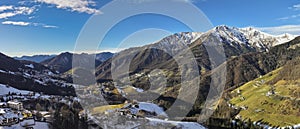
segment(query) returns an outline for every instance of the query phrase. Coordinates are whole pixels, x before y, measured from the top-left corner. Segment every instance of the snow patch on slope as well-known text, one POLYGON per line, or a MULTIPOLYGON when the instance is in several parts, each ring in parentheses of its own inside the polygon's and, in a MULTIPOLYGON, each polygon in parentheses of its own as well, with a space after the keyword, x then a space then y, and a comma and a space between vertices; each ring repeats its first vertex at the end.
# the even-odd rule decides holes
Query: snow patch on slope
MULTIPOLYGON (((32 120, 25 120, 21 123, 27 123, 25 122, 29 123, 30 126, 31 124, 33 125, 29 127, 33 127, 35 129, 50 129, 49 124, 45 122, 34 122, 34 124, 31 123, 33 123, 32 120)), ((4 126, 0 127, 0 129, 21 129, 25 128, 20 125, 22 124, 14 124, 16 125, 8 126, 4 126)))
POLYGON ((6 95, 10 92, 11 93, 15 93, 20 94, 18 93, 24 94, 28 94, 29 92, 30 91, 21 90, 15 89, 17 88, 10 87, 6 85, 2 84, 0 84, 0 95, 6 95))
POLYGON ((5 71, 0 69, 0 72, 3 73, 8 73, 5 71))
POLYGON ((206 128, 201 125, 195 122, 187 122, 173 121, 169 121, 153 118, 145 118, 148 119, 150 122, 150 124, 155 125, 164 123, 168 124, 172 124, 173 125, 177 127, 175 128, 188 129, 204 129, 206 128))
POLYGON ((34 69, 34 65, 32 64, 28 64, 30 65, 26 65, 24 66, 30 68, 34 69))

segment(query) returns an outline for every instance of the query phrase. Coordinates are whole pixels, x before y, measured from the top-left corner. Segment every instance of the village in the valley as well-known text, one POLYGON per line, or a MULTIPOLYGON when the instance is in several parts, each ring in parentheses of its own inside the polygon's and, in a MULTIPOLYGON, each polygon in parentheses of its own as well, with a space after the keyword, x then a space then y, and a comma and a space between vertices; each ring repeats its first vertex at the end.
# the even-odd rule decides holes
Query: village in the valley
POLYGON ((54 117, 55 108, 57 108, 59 104, 67 105, 72 107, 73 102, 76 102, 76 98, 70 97, 66 97, 51 95, 43 95, 43 93, 38 93, 27 91, 18 90, 9 86, 4 85, 0 85, 1 90, 0 93, 0 129, 5 128, 3 129, 10 128, 25 128, 34 129, 32 128, 41 129, 46 129, 51 128, 51 124, 53 123, 54 117))

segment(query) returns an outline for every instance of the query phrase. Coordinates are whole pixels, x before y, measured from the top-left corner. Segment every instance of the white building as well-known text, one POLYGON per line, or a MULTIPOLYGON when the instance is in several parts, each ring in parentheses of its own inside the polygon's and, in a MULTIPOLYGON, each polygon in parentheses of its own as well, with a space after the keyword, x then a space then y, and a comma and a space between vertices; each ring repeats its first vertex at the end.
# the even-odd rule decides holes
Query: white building
POLYGON ((0 108, 2 108, 6 107, 7 103, 6 105, 6 102, 0 102, 0 108))
POLYGON ((8 107, 13 108, 11 109, 20 110, 18 111, 25 109, 23 107, 23 103, 15 101, 10 101, 8 102, 7 103, 8 107))

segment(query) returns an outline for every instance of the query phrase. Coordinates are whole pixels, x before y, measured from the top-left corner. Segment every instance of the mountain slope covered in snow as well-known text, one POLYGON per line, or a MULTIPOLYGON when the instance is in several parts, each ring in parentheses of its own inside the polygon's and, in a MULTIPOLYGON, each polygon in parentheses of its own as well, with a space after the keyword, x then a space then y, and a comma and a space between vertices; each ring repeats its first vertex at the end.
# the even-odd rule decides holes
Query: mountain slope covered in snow
POLYGON ((289 34, 278 35, 274 35, 268 34, 258 30, 258 29, 252 27, 242 28, 231 27, 223 25, 222 26, 218 26, 211 30, 205 33, 201 36, 198 38, 204 38, 205 34, 206 35, 212 34, 219 38, 219 40, 225 43, 227 43, 234 46, 234 45, 238 45, 243 44, 261 51, 266 51, 272 47, 285 43, 292 40, 298 36, 289 34))

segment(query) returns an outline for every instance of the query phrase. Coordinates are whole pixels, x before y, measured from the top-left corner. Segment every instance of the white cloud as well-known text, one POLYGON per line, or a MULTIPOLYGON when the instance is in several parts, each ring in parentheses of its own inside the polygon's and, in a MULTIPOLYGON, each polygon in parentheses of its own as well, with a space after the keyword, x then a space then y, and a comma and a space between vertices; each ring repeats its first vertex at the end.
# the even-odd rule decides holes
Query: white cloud
POLYGON ((44 28, 59 28, 57 26, 49 25, 43 25, 44 28))
POLYGON ((300 14, 296 14, 298 15, 294 15, 280 18, 277 20, 286 20, 300 17, 300 14))
POLYGON ((291 6, 293 7, 289 7, 289 9, 298 10, 300 10, 300 4, 296 4, 296 5, 291 6))
POLYGON ((282 25, 284 26, 268 27, 260 27, 260 28, 258 27, 257 29, 270 34, 277 35, 278 35, 286 33, 297 35, 299 35, 300 33, 300 25, 282 25))
POLYGON ((196 0, 174 0, 180 2, 192 3, 196 2, 196 0))
POLYGON ((58 26, 44 24, 42 23, 35 23, 20 21, 5 21, 1 23, 4 25, 8 25, 23 26, 33 26, 47 28, 58 28, 58 26))
POLYGON ((15 11, 16 13, 28 15, 33 13, 35 11, 35 7, 15 7, 15 11))
POLYGON ((11 12, 8 12, 4 13, 0 13, 0 19, 2 19, 12 17, 18 15, 18 14, 11 12))
POLYGON ((18 15, 28 15, 32 14, 35 10, 35 7, 21 7, 5 6, 0 6, 0 12, 3 12, 1 13, 0 14, 0 19, 4 19, 12 17, 18 15), (8 12, 4 12, 2 11, 7 11, 5 10, 9 10, 8 12))
MULTIPOLYGON (((294 15, 283 17, 277 19, 279 20, 285 20, 294 19, 300 17, 300 14, 296 14, 294 15)), ((297 4, 293 5, 294 6, 287 8, 292 10, 299 11, 300 9, 300 4, 297 4)))
POLYGON ((41 23, 32 23, 33 26, 40 26, 44 28, 60 28, 58 26, 50 25, 45 24, 41 23))
MULTIPOLYGON (((146 3, 155 2, 159 2, 162 0, 122 0, 131 4, 137 4, 146 3)), ((191 3, 204 2, 208 0, 170 0, 170 2, 176 2, 187 3, 191 3)))
POLYGON ((5 21, 3 22, 2 23, 2 24, 7 25, 12 25, 23 26, 27 26, 31 24, 32 23, 20 21, 5 21))
POLYGON ((9 6, 3 5, 4 6, 0 6, 0 12, 2 12, 8 10, 12 10, 13 8, 13 6, 9 6))
POLYGON ((81 13, 96 14, 100 14, 102 13, 98 10, 91 7, 95 5, 95 2, 94 2, 90 0, 35 0, 36 2, 48 4, 55 5, 56 8, 62 9, 66 9, 72 11, 80 12, 81 13))
POLYGON ((28 19, 34 19, 35 17, 36 16, 32 16, 28 17, 28 19))
POLYGON ((96 50, 70 50, 69 52, 75 53, 79 54, 84 53, 92 54, 106 52, 117 53, 124 50, 128 49, 129 48, 100 48, 96 50))

